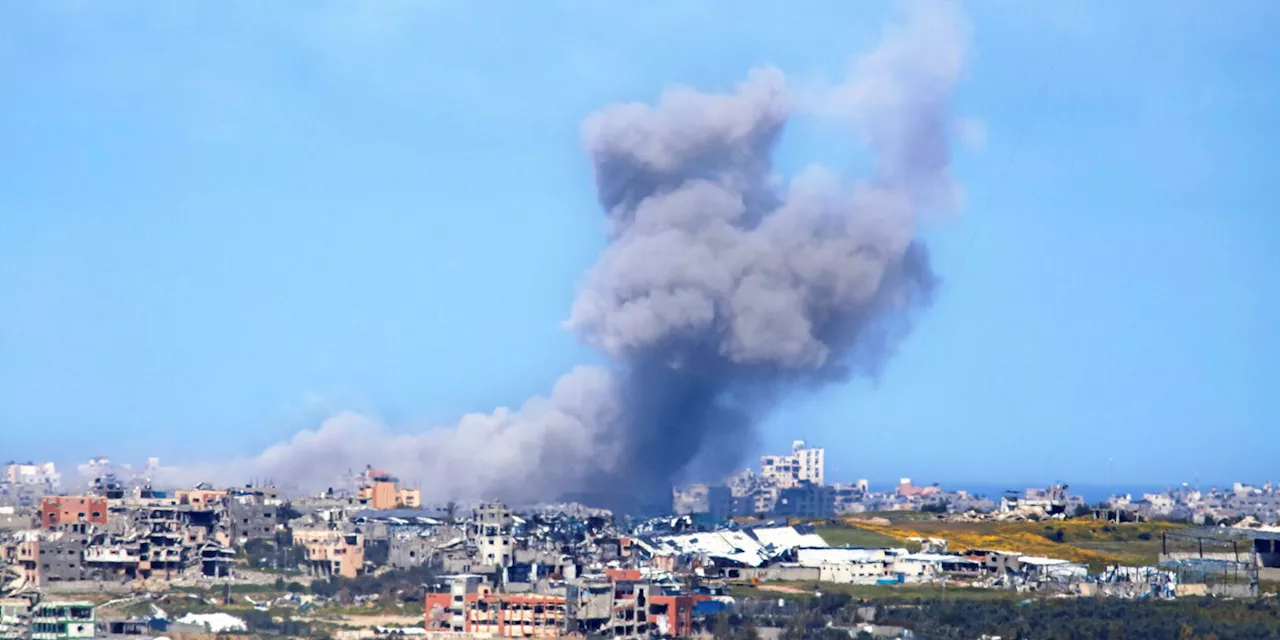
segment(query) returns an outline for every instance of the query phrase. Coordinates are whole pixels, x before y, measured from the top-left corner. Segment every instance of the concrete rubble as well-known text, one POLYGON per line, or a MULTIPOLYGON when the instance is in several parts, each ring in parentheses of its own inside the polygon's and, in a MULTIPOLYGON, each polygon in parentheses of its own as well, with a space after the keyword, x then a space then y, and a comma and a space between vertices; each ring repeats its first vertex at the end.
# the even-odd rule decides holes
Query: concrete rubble
MULTIPOLYGON (((796 510, 830 514, 830 503, 803 501, 821 476, 820 451, 796 443, 791 456, 774 456, 763 475, 739 476, 731 488, 677 491, 669 514, 640 519, 572 503, 551 503, 515 509, 497 502, 424 506, 389 473, 367 469, 348 486, 292 498, 273 486, 216 487, 201 485, 169 491, 154 490, 143 474, 122 475, 107 466, 86 491, 70 495, 55 489, 45 466, 22 467, 14 476, 30 480, 39 500, 0 505, 0 602, 5 626, 20 626, 34 621, 40 598, 90 592, 111 594, 119 602, 148 602, 158 611, 174 587, 254 584, 277 589, 279 595, 255 600, 228 592, 215 601, 236 602, 258 611, 307 611, 341 601, 348 606, 374 607, 391 592, 337 595, 342 586, 392 576, 418 589, 427 611, 421 628, 428 634, 544 637, 603 634, 619 638, 691 634, 739 604, 730 592, 781 582, 780 588, 819 584, 963 586, 1076 596, 1100 595, 1137 598, 1246 594, 1264 571, 1280 570, 1280 531, 1256 517, 1241 518, 1234 529, 1213 527, 1166 540, 1158 567, 1109 567, 1095 573, 1080 564, 1007 550, 951 550, 946 539, 924 536, 889 547, 832 547, 813 524, 825 519, 784 513, 796 510), (732 517, 743 491, 752 503, 766 494, 779 501, 805 498, 769 515, 732 517), (1233 550, 1205 552, 1206 541, 1233 550)), ((1082 512, 1082 502, 1058 486, 1007 495, 988 509, 965 509, 925 516, 961 522, 1056 521, 1082 512)), ((903 478, 894 494, 898 504, 932 504, 953 494, 935 485, 920 487, 903 478)), ((153 628, 163 612, 142 619, 103 619, 102 624, 131 629, 153 628)), ((879 500, 863 482, 855 486, 858 504, 873 505, 879 500)), ((230 628, 226 619, 193 620, 187 626, 230 628)), ((860 522, 873 528, 893 525, 889 518, 867 515, 860 522)))

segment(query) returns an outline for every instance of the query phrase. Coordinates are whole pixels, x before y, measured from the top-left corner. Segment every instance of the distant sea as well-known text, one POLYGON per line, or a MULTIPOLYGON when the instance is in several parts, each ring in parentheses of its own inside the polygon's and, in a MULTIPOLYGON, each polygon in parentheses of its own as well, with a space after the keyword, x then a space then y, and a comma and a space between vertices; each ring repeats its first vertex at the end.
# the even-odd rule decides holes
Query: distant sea
MULTIPOLYGON (((1179 485, 1143 484, 1083 484, 1079 485, 1068 483, 1068 492, 1072 495, 1082 496, 1088 504, 1093 504, 1104 501, 1113 496, 1129 494, 1136 498, 1146 493, 1162 492, 1179 485)), ((1007 490, 1015 490, 1019 493, 1028 488, 1046 488, 1050 483, 1036 484, 1014 484, 1010 486, 1006 484, 962 483, 948 484, 943 483, 942 488, 949 490, 965 490, 971 493, 984 495, 996 501, 1007 490)))
MULTIPOLYGON (((1180 482, 1161 484, 1156 483, 1144 484, 1078 484, 1068 483, 1069 494, 1082 496, 1089 505, 1104 501, 1113 496, 1128 494, 1137 498, 1146 493, 1157 493, 1182 486, 1180 482)), ((1046 488, 1052 483, 1007 483, 997 484, 991 483, 939 482, 942 488, 949 491, 964 490, 976 495, 983 495, 993 500, 998 500, 1007 490, 1013 490, 1021 494, 1026 488, 1046 488)), ((877 492, 890 491, 897 486, 896 482, 870 482, 870 489, 877 492)), ((1209 483, 1201 482, 1199 488, 1207 491, 1211 486, 1230 487, 1232 483, 1209 483)))

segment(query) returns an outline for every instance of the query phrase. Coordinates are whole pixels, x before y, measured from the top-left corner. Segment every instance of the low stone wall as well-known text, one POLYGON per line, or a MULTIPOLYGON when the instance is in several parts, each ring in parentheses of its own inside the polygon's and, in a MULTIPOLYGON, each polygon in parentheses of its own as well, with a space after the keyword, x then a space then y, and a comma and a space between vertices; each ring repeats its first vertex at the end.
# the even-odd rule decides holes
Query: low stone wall
POLYGON ((132 583, 89 581, 59 581, 55 582, 48 582, 41 584, 41 590, 50 594, 83 594, 102 593, 116 595, 128 594, 136 591, 132 583))

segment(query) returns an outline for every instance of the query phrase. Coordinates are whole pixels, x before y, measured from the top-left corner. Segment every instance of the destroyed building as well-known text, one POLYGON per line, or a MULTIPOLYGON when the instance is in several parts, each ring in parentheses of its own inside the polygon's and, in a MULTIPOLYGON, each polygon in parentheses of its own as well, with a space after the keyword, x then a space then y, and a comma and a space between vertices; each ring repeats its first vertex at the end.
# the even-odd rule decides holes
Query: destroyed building
POLYGON ((333 529, 303 530, 294 529, 292 533, 292 545, 305 548, 306 569, 309 574, 323 577, 336 576, 354 578, 364 570, 364 540, 362 534, 333 529))
POLYGON ((668 594, 664 588, 635 570, 609 570, 604 572, 567 580, 561 588, 545 593, 508 593, 496 588, 479 575, 457 575, 449 579, 447 591, 427 594, 425 604, 425 625, 428 631, 487 635, 491 637, 522 637, 545 638, 571 636, 631 638, 686 636, 693 632, 693 612, 696 601, 707 598, 686 594, 668 594))
POLYGON ((86 523, 102 526, 107 526, 108 506, 107 498, 98 496, 45 496, 40 503, 39 517, 42 527, 52 530, 65 523, 86 523))
POLYGON ((673 512, 679 515, 694 514, 706 514, 708 520, 712 522, 723 522, 733 515, 733 496, 730 487, 702 484, 697 484, 684 488, 673 488, 673 512))
POLYGON ((277 504, 264 503, 262 497, 255 495, 237 495, 228 499, 226 512, 229 522, 230 537, 238 544, 243 544, 249 540, 274 540, 283 528, 280 522, 281 505, 277 504))

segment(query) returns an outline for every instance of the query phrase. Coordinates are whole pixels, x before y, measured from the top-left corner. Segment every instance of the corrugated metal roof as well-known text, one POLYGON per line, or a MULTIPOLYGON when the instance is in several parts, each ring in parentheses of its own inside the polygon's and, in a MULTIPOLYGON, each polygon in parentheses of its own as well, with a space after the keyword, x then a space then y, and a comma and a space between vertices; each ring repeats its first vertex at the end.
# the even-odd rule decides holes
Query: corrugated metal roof
POLYGON ((785 552, 798 547, 828 547, 827 543, 817 533, 802 533, 793 527, 772 527, 747 530, 720 530, 708 532, 654 537, 646 544, 637 540, 645 548, 652 548, 655 553, 700 554, 715 558, 722 558, 748 566, 759 566, 785 552))
POLYGON ((830 545, 817 533, 801 533, 793 526, 786 527, 756 528, 749 530, 763 545, 770 546, 780 551, 800 547, 826 547, 830 545))
POLYGON ((1044 557, 1022 556, 1019 560, 1020 563, 1041 566, 1047 566, 1071 564, 1068 560, 1058 559, 1044 557))
POLYGON ((916 553, 900 557, 900 560, 908 561, 936 563, 949 562, 955 563, 960 562, 979 564, 975 561, 958 555, 930 553, 916 553))
POLYGON ((1252 529, 1245 529, 1253 539, 1276 540, 1280 540, 1280 527, 1262 527, 1264 528, 1252 529))
POLYGON ((876 562, 884 561, 889 558, 884 549, 854 548, 801 548, 796 550, 797 561, 801 564, 809 565, 816 564, 846 564, 876 562))
POLYGON ((700 554, 728 559, 749 566, 761 566, 770 556, 759 542, 742 531, 725 530, 718 531, 660 537, 653 540, 656 550, 684 554, 700 554))
POLYGON ((439 510, 433 510, 402 508, 384 510, 364 509, 354 514, 353 518, 362 518, 370 520, 378 520, 399 519, 415 521, 419 519, 430 520, 442 520, 448 517, 439 510))

